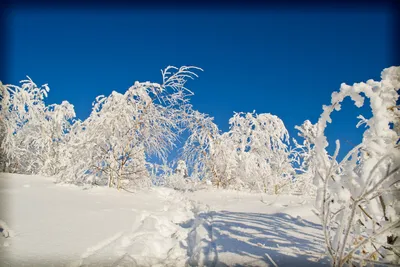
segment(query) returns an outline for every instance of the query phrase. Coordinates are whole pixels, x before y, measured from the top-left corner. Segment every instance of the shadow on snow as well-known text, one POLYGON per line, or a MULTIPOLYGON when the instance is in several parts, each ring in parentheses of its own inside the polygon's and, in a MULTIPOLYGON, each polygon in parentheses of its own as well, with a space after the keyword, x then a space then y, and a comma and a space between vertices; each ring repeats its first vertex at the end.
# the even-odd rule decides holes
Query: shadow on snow
POLYGON ((212 216, 212 236, 217 252, 217 266, 253 266, 267 265, 274 266, 274 264, 267 255, 279 266, 314 266, 329 265, 328 259, 324 253, 325 247, 321 225, 302 219, 293 217, 283 213, 267 214, 240 212, 220 211, 222 212, 211 212, 207 214, 199 214, 204 217, 212 216), (233 263, 232 254, 239 255, 247 259, 246 262, 233 263))

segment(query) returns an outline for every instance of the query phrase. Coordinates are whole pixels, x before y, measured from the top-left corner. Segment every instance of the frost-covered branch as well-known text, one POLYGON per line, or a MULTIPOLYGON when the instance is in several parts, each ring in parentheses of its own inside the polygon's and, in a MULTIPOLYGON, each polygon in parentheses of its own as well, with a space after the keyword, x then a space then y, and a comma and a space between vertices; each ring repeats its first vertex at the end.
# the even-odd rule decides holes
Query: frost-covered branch
POLYGON ((370 80, 365 83, 357 83, 352 86, 342 84, 339 92, 333 92, 331 105, 323 107, 323 112, 316 126, 316 134, 313 138, 313 149, 314 155, 312 159, 315 169, 314 182, 318 188, 316 201, 316 205, 319 209, 324 232, 326 245, 334 266, 342 266, 354 260, 364 260, 381 261, 400 264, 399 254, 391 247, 399 244, 399 188, 397 182, 400 178, 400 152, 397 146, 399 138, 398 126, 399 122, 399 111, 395 108, 400 86, 400 67, 392 67, 382 71, 382 80, 378 82, 370 80), (337 149, 334 156, 330 157, 326 149, 328 142, 324 133, 328 123, 332 123, 330 116, 334 110, 340 111, 342 102, 346 97, 350 97, 358 108, 364 104, 364 98, 369 97, 372 116, 369 120, 360 115, 361 122, 367 126, 363 136, 362 143, 351 150, 340 163, 336 161, 337 149))

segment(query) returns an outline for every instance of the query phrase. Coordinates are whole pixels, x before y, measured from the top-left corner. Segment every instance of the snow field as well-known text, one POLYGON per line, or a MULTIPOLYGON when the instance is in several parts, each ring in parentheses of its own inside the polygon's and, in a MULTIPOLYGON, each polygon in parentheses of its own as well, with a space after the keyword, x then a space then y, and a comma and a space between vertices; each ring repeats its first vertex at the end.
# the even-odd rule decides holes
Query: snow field
POLYGON ((326 263, 326 259, 320 259, 324 252, 321 228, 317 223, 318 219, 311 211, 311 199, 292 196, 262 196, 262 203, 260 195, 224 190, 207 190, 184 193, 165 188, 154 188, 130 193, 113 189, 96 187, 84 189, 80 187, 53 183, 53 179, 36 176, 0 174, 0 217, 3 229, 15 235, 7 238, 0 234, 0 266, 66 266, 70 267, 91 266, 273 266, 297 265, 318 266, 326 263))

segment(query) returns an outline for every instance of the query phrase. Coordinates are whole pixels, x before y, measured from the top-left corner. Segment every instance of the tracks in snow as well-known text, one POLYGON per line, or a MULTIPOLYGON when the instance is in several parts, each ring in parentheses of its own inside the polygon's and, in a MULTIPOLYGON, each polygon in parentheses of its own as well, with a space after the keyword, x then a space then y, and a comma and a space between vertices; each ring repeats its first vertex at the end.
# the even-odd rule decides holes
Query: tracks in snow
POLYGON ((192 228, 188 236, 188 254, 189 258, 187 263, 191 266, 216 266, 218 259, 218 255, 214 240, 213 229, 213 212, 210 212, 208 206, 207 209, 197 212, 196 216, 193 223, 192 228))
POLYGON ((157 196, 163 204, 160 210, 155 212, 142 211, 137 213, 136 220, 130 232, 119 232, 112 236, 86 249, 79 259, 71 263, 69 267, 98 266, 188 266, 215 266, 218 258, 213 238, 212 223, 213 217, 208 207, 192 201, 183 196, 183 194, 170 189, 160 188, 156 188, 157 196))

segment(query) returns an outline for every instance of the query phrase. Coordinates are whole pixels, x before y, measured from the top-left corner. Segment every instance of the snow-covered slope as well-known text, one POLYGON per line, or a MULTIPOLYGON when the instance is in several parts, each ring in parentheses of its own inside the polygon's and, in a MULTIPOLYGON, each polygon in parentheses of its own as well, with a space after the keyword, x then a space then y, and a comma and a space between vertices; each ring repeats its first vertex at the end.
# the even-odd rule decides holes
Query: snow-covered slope
MULTIPOLYGON (((181 200, 179 195, 168 189, 157 189, 133 194, 106 188, 94 188, 87 190, 74 186, 56 185, 52 179, 34 176, 2 174, 0 178, 1 219, 14 231, 14 237, 0 240, 1 266, 19 266, 23 265, 40 266, 54 264, 58 266, 70 264, 75 265, 89 265, 98 266, 100 262, 110 265, 123 258, 125 252, 136 256, 135 260, 140 262, 141 258, 154 258, 150 262, 164 261, 167 256, 175 257, 181 253, 184 260, 186 256, 186 250, 179 251, 179 226, 173 222, 186 221, 191 215, 191 210, 190 202, 181 200), (167 253, 176 246, 178 251, 167 253), (176 237, 169 237, 175 233, 176 237)), ((182 238, 186 238, 185 232, 182 238)))
POLYGON ((182 193, 164 188, 158 188, 132 193, 105 188, 94 188, 86 189, 70 185, 58 185, 50 178, 35 176, 0 174, 0 226, 4 235, 0 235, 0 266, 174 266, 197 265, 231 266, 236 265, 255 266, 318 265, 325 263, 323 259, 317 261, 323 250, 323 243, 320 227, 314 214, 310 210, 310 200, 293 196, 265 197, 261 203, 259 195, 248 194, 229 191, 201 191, 193 193, 182 193))

